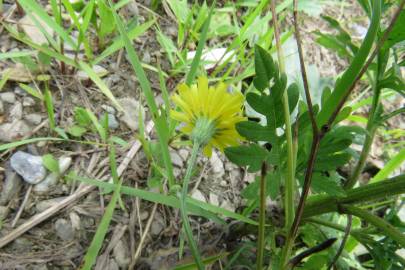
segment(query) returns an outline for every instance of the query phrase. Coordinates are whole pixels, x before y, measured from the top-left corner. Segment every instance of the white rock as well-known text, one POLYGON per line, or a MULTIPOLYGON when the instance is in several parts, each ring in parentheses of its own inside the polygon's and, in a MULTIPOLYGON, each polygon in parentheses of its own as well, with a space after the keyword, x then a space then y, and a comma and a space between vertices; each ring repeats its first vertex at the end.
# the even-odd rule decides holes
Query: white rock
POLYGON ((47 33, 51 36, 53 36, 54 32, 52 28, 50 27, 37 16, 33 13, 30 13, 30 14, 23 17, 19 22, 20 27, 21 27, 26 34, 31 40, 39 45, 45 44, 49 43, 45 35, 41 32, 40 28, 36 25, 36 22, 40 24, 47 33), (35 19, 34 21, 31 17, 32 15, 35 19))
POLYGON ((10 103, 14 103, 16 100, 15 94, 12 92, 3 92, 5 93, 0 93, 0 99, 4 101, 5 102, 10 103))
POLYGON ((209 200, 210 204, 217 206, 219 206, 219 200, 218 195, 214 194, 215 193, 210 193, 209 196, 209 200))
POLYGON ((21 102, 16 102, 11 108, 9 114, 9 119, 12 121, 21 120, 22 118, 23 112, 23 108, 21 102))
POLYGON ((183 164, 183 160, 179 154, 174 150, 170 150, 170 155, 173 165, 177 166, 178 167, 182 168, 183 164))
POLYGON ((23 106, 25 107, 29 107, 35 105, 35 100, 33 98, 29 97, 24 97, 23 100, 23 106))
MULTIPOLYGON (((100 77, 103 77, 107 75, 108 73, 108 71, 103 67, 99 65, 94 65, 92 68, 95 73, 100 77)), ((76 73, 76 77, 80 80, 88 80, 89 78, 88 74, 84 71, 83 70, 80 70, 76 73)))
POLYGON ((214 152, 213 150, 212 155, 209 160, 212 169, 213 175, 214 173, 216 177, 222 177, 224 174, 224 166, 222 160, 221 160, 215 150, 214 152))
POLYGON ((138 129, 139 123, 138 124, 139 116, 139 112, 140 108, 142 110, 142 114, 145 115, 145 112, 143 107, 136 99, 132 98, 122 98, 118 99, 118 101, 121 105, 123 109, 123 114, 119 117, 121 121, 123 121, 131 130, 135 131, 138 129))
POLYGON ((36 113, 32 113, 32 114, 25 115, 25 120, 30 123, 34 125, 38 125, 40 124, 42 120, 42 116, 41 115, 36 113))
POLYGON ((15 171, 21 176, 22 176, 25 181, 31 184, 36 184, 40 182, 45 178, 46 174, 46 170, 43 165, 41 156, 36 156, 26 153, 22 151, 18 151, 10 157, 10 164, 14 171, 15 171))
POLYGON ((60 177, 60 176, 64 174, 71 164, 72 160, 71 157, 65 157, 63 156, 59 158, 59 161, 60 175, 57 174, 52 172, 42 181, 34 186, 33 190, 38 193, 44 193, 48 191, 53 186, 57 183, 60 177))
POLYGON ((113 130, 117 129, 119 127, 119 123, 114 115, 109 113, 108 116, 108 127, 113 130))
POLYGON ((200 201, 206 202, 206 200, 203 194, 200 190, 199 191, 198 189, 194 191, 191 196, 193 198, 200 201))

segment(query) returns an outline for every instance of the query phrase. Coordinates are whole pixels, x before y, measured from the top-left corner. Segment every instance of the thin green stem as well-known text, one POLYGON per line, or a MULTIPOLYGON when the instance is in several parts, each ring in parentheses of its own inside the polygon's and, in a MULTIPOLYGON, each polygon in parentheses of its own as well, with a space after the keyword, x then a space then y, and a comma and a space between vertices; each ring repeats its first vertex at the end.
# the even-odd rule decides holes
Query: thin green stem
POLYGON ((346 205, 341 205, 339 208, 340 212, 353 215, 358 217, 366 221, 376 227, 389 237, 390 237, 397 242, 403 247, 405 247, 405 235, 393 226, 387 222, 383 219, 370 213, 367 211, 354 206, 346 205))
POLYGON ((187 199, 189 181, 190 181, 193 169, 196 162, 198 153, 200 149, 200 144, 194 142, 191 155, 186 172, 182 185, 182 191, 180 195, 180 209, 182 220, 184 230, 187 237, 190 248, 196 264, 199 270, 204 270, 205 268, 201 258, 201 256, 198 250, 198 247, 193 237, 193 234, 188 217, 186 205, 186 197, 187 199))
POLYGON ((259 219, 258 237, 257 248, 257 253, 258 253, 257 257, 256 268, 257 270, 261 270, 263 266, 264 253, 265 243, 265 222, 266 216, 265 218, 266 208, 266 180, 267 166, 265 161, 264 163, 263 161, 261 170, 260 187, 260 196, 259 219))

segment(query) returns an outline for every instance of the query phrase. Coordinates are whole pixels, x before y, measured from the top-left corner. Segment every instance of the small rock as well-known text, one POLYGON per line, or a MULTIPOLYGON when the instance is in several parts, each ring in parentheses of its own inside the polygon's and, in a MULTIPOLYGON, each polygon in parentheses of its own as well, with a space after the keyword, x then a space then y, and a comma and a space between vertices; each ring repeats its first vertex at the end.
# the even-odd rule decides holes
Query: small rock
POLYGON ((31 113, 33 114, 29 114, 24 117, 27 122, 32 123, 30 124, 36 125, 40 124, 42 120, 42 116, 41 115, 36 113, 31 113))
POLYGON ((227 181, 223 180, 220 182, 220 186, 224 187, 228 186, 228 185, 227 181))
POLYGON ((10 164, 13 169, 21 176, 22 176, 25 181, 31 184, 37 184, 45 178, 46 174, 46 170, 42 163, 42 157, 33 155, 20 151, 13 154, 10 160, 10 164))
POLYGON ((23 65, 19 63, 17 63, 14 67, 8 68, 6 69, 2 72, 0 74, 5 74, 7 73, 9 77, 8 78, 9 81, 23 82, 27 83, 31 81, 32 79, 32 73, 23 65))
POLYGON ((24 97, 23 100, 23 104, 21 104, 25 107, 29 107, 35 105, 35 100, 33 98, 29 97, 24 97))
POLYGON ((0 99, 4 101, 5 102, 10 103, 14 103, 16 100, 15 94, 12 92, 3 92, 5 93, 0 93, 0 99))
POLYGON ((119 270, 119 267, 117 263, 114 259, 110 259, 108 263, 108 268, 105 270, 119 270))
POLYGON ((114 108, 111 106, 104 104, 100 106, 102 107, 101 108, 105 111, 110 114, 115 114, 116 112, 115 108, 114 108))
POLYGON ((161 232, 165 227, 165 225, 163 219, 160 214, 156 212, 155 214, 154 221, 152 223, 151 228, 151 232, 152 236, 156 236, 160 234, 161 232))
POLYGON ((224 200, 221 205, 220 207, 230 211, 233 212, 235 211, 235 206, 232 205, 229 201, 225 200, 224 200))
POLYGON ((136 131, 138 128, 139 110, 141 109, 142 110, 142 114, 145 115, 144 109, 136 99, 132 98, 122 98, 118 99, 118 101, 121 105, 123 109, 123 113, 120 117, 120 120, 124 122, 131 130, 136 131))
POLYGON ((224 166, 222 160, 221 160, 215 150, 214 152, 213 150, 212 155, 209 160, 212 170, 216 177, 221 177, 223 176, 225 172, 224 171, 224 166))
POLYGON ((219 206, 219 200, 218 195, 214 194, 215 193, 210 193, 209 196, 209 200, 210 204, 217 206, 219 206))
POLYGON ((57 183, 60 177, 60 176, 64 174, 71 164, 72 160, 71 157, 61 157, 60 156, 59 161, 60 174, 53 173, 53 172, 48 175, 44 180, 34 186, 33 190, 38 193, 44 193, 48 191, 53 186, 57 183))
MULTIPOLYGON (((99 65, 94 65, 92 68, 95 73, 101 78, 107 75, 108 73, 108 71, 103 67, 99 65)), ((79 70, 76 75, 78 79, 84 81, 84 80, 88 80, 89 78, 88 74, 84 71, 83 70, 79 70)))
POLYGON ((23 112, 23 108, 21 102, 17 102, 11 107, 9 115, 9 118, 11 121, 20 120, 22 119, 23 112))
POLYGON ((198 189, 194 191, 191 196, 193 198, 200 201, 206 202, 206 200, 203 194, 200 190, 199 191, 198 189))
POLYGON ((10 169, 12 168, 7 168, 5 172, 5 180, 2 189, 0 197, 0 205, 4 205, 8 203, 13 197, 13 196, 19 192, 21 188, 22 181, 21 177, 14 171, 10 169))
POLYGON ((70 222, 65 219, 61 219, 63 218, 56 220, 54 227, 55 226, 56 233, 58 237, 62 239, 64 241, 69 241, 73 240, 74 236, 74 231, 72 226, 70 222))
POLYGON ((173 174, 176 179, 180 177, 182 174, 182 170, 180 168, 174 167, 173 170, 173 174))
POLYGON ((119 127, 119 123, 114 115, 109 113, 108 116, 108 127, 113 130, 117 129, 119 127))
POLYGON ((123 269, 127 269, 127 267, 130 262, 130 258, 128 250, 129 250, 128 246, 126 244, 123 240, 119 240, 117 244, 114 248, 113 250, 114 258, 119 266, 119 267, 123 269))
POLYGON ((24 120, 16 120, 11 123, 7 123, 0 125, 0 141, 8 142, 12 142, 22 138, 23 137, 27 136, 31 131, 31 129, 24 120))
POLYGON ((70 220, 72 225, 72 228, 75 230, 80 230, 81 226, 80 218, 78 214, 74 212, 70 212, 69 215, 70 220))
POLYGON ((42 212, 47 209, 55 205, 60 203, 60 202, 66 198, 67 197, 57 197, 59 198, 55 198, 41 201, 36 204, 36 208, 37 212, 42 212))
POLYGON ((170 154, 171 160, 173 164, 174 165, 181 168, 183 165, 183 160, 179 154, 174 150, 170 150, 170 154))
POLYGON ((0 222, 6 219, 9 212, 9 208, 6 206, 0 206, 0 222))
MULTIPOLYGON (((27 92, 20 87, 18 86, 17 85, 14 89, 15 94, 17 94, 19 96, 26 96, 27 94, 27 92)), ((30 84, 29 86, 31 86, 30 84)))
POLYGON ((146 220, 149 216, 149 212, 147 211, 142 211, 140 214, 140 220, 142 221, 146 220))
POLYGON ((151 61, 151 56, 149 52, 147 51, 145 51, 142 58, 142 62, 147 63, 145 64, 149 64, 151 61))
POLYGON ((2 100, 0 100, 0 114, 3 114, 4 112, 4 106, 2 100))
POLYGON ((45 31, 51 36, 53 36, 54 30, 43 21, 38 16, 34 14, 24 16, 18 23, 19 24, 27 36, 35 43, 40 45, 44 44, 48 44, 48 41, 46 37, 41 30, 37 27, 35 22, 36 20, 42 27, 44 31, 45 31), (35 21, 30 17, 35 16, 35 21))
POLYGON ((187 159, 189 155, 189 151, 188 151, 185 149, 181 149, 179 150, 179 154, 185 162, 186 160, 187 162, 187 159))

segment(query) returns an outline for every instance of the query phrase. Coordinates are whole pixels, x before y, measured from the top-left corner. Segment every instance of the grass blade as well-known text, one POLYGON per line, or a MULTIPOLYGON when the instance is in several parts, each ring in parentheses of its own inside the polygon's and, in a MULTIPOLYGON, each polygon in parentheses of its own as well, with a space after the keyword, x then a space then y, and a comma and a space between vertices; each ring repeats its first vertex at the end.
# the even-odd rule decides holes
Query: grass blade
MULTIPOLYGON (((153 120, 155 124, 163 159, 167 172, 169 187, 172 187, 175 183, 173 171, 173 167, 169 153, 168 144, 168 133, 169 133, 165 116, 159 114, 158 110, 151 87, 136 52, 135 51, 127 34, 123 23, 118 15, 114 9, 113 13, 114 19, 128 54, 128 57, 138 79, 142 89, 148 106, 151 112, 153 120)), ((111 0, 108 0, 110 7, 113 7, 111 0)))
POLYGON ((383 169, 382 169, 371 179, 369 183, 373 183, 381 181, 385 179, 396 169, 405 161, 405 149, 403 149, 385 165, 383 169))
POLYGON ((215 5, 215 0, 210 9, 208 18, 206 20, 203 25, 201 34, 199 40, 195 55, 191 64, 191 66, 186 78, 186 84, 190 86, 194 79, 197 72, 198 67, 201 60, 203 50, 206 41, 212 13, 213 13, 213 9, 215 5))
POLYGON ((110 90, 91 67, 87 64, 80 60, 79 65, 80 67, 90 78, 99 88, 104 95, 110 99, 112 103, 117 109, 121 111, 123 110, 121 106, 116 99, 110 90))

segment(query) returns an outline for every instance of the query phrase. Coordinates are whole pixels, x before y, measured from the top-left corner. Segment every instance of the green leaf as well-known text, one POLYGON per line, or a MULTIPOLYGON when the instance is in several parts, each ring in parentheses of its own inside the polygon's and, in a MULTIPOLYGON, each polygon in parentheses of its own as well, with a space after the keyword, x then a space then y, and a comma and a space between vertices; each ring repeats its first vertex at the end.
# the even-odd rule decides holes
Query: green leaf
POLYGON ((69 138, 66 133, 65 130, 59 127, 55 127, 54 130, 59 136, 66 140, 70 139, 69 138))
POLYGON ((251 141, 268 141, 271 136, 272 131, 268 128, 263 126, 256 122, 250 121, 244 121, 236 124, 236 129, 240 135, 251 141))
POLYGON ((269 103, 268 103, 265 101, 269 98, 268 97, 259 95, 251 92, 246 95, 246 100, 249 105, 257 112, 263 115, 267 115, 269 114, 268 109, 269 111, 269 103))
POLYGON ((70 134, 75 137, 80 137, 84 134, 86 133, 87 129, 81 126, 76 125, 72 125, 74 126, 69 127, 67 131, 70 134))
POLYGON ((60 172, 59 163, 51 154, 47 154, 43 156, 42 157, 42 161, 44 166, 50 171, 54 173, 59 174, 60 172))
POLYGON ((346 153, 338 153, 336 154, 324 156, 318 156, 316 160, 315 166, 315 170, 318 171, 326 171, 335 170, 339 167, 344 165, 350 160, 351 156, 350 154, 346 153))
POLYGON ((45 85, 44 102, 47 110, 50 128, 52 130, 54 129, 56 125, 55 120, 54 109, 52 97, 51 92, 48 87, 48 83, 46 81, 45 85))
POLYGON ((389 160, 382 170, 380 170, 370 181, 370 183, 378 182, 385 179, 395 170, 402 165, 405 160, 405 149, 402 149, 399 153, 389 160))
POLYGON ((255 69, 256 75, 253 81, 255 88, 262 91, 269 87, 271 79, 275 77, 277 73, 276 72, 276 68, 271 56, 266 50, 257 45, 256 44, 254 53, 255 61, 255 69))
POLYGON ((400 42, 405 40, 405 32, 403 28, 403 27, 405 24, 405 9, 402 9, 402 10, 391 32, 390 32, 386 42, 384 43, 384 47, 386 48, 390 48, 394 45, 400 42))
POLYGON ((296 107, 298 103, 299 97, 299 88, 297 84, 294 83, 290 85, 287 90, 288 95, 289 109, 290 113, 292 113, 296 107))
POLYGON ((111 9, 106 5, 104 1, 99 1, 97 2, 99 17, 100 21, 99 30, 100 28, 99 35, 103 37, 113 32, 115 28, 115 24, 113 20, 113 15, 111 9))
POLYGON ((230 160, 234 163, 240 166, 248 166, 248 170, 251 172, 258 171, 260 168, 262 163, 266 158, 269 152, 256 144, 250 144, 252 145, 245 146, 245 145, 233 147, 229 147, 225 149, 225 154, 228 158, 230 160))
POLYGON ((19 82, 19 86, 29 94, 41 100, 44 100, 44 97, 40 91, 33 88, 28 85, 20 83, 19 82))
POLYGON ((82 127, 86 128, 90 126, 92 122, 90 118, 87 113, 86 109, 79 107, 75 107, 74 112, 74 118, 77 124, 81 126, 82 127))
POLYGON ((312 183, 311 181, 311 186, 314 191, 318 193, 324 192, 329 195, 334 196, 344 196, 345 194, 344 189, 338 184, 337 180, 339 180, 332 177, 328 177, 318 173, 315 173, 313 176, 312 183))

